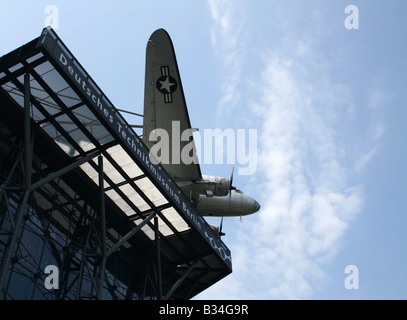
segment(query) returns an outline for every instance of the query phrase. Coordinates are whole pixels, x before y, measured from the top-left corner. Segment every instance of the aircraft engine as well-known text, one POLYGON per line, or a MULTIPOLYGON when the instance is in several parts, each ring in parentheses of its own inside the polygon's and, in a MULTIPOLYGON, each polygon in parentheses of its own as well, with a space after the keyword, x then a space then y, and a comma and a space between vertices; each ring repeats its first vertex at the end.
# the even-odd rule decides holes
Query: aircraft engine
POLYGON ((199 194, 203 194, 209 197, 216 196, 224 196, 228 194, 229 192, 229 187, 230 183, 228 179, 222 177, 208 176, 203 176, 202 180, 194 183, 194 191, 198 192, 199 194))

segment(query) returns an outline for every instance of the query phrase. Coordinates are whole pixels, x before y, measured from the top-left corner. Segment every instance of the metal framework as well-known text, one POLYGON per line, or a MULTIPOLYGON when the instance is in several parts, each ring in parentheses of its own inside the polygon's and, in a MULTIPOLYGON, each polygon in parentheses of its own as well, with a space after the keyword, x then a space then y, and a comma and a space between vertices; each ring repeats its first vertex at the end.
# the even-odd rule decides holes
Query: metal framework
POLYGON ((0 59, 0 299, 189 299, 232 272, 230 251, 201 216, 161 166, 155 165, 149 160, 148 151, 141 140, 52 29, 44 29, 40 37, 0 59), (50 265, 56 266, 58 271, 58 288, 50 290, 44 287, 47 275, 44 270, 50 265))

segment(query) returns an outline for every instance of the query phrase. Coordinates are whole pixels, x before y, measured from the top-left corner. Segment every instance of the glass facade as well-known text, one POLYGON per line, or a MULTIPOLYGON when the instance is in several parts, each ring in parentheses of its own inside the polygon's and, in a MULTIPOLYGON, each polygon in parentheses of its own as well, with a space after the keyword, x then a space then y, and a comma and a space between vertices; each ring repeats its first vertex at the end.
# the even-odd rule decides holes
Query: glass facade
MULTIPOLYGON (((22 220, 17 232, 17 244, 13 251, 11 262, 4 283, 0 298, 9 300, 88 299, 96 298, 95 294, 96 290, 94 273, 98 273, 97 230, 97 212, 89 205, 79 199, 79 195, 73 194, 73 198, 69 198, 67 188, 62 179, 57 179, 33 194, 29 199, 24 211, 22 220), (42 207, 38 205, 38 200, 44 198, 50 199, 49 207, 42 207), (48 266, 55 266, 56 270, 52 272, 46 272, 48 266), (51 288, 47 288, 46 281, 48 276, 51 280, 51 288), (89 256, 84 260, 84 251, 89 256), (72 205, 63 207, 64 202, 72 205)), ((9 128, 13 123, 10 117, 1 117, 0 129, 0 261, 2 261, 6 250, 10 234, 15 231, 13 224, 23 196, 22 184, 24 175, 22 165, 22 153, 19 149, 22 143, 18 136, 9 128)), ((156 299, 155 292, 151 291, 138 294, 134 292, 117 277, 123 272, 119 265, 126 266, 127 276, 131 276, 131 265, 124 262, 132 259, 125 252, 121 252, 121 257, 116 256, 110 263, 109 268, 105 271, 103 289, 101 299, 156 299)), ((39 161, 39 157, 35 157, 34 162, 39 161)))

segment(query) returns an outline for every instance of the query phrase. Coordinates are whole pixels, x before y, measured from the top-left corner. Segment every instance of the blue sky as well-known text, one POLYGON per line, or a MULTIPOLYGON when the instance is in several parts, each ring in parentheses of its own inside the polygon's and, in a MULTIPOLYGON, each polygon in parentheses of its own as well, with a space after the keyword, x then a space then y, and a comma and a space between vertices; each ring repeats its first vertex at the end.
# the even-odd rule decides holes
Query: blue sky
MULTIPOLYGON (((406 40, 403 34, 407 28, 404 12, 407 7, 401 0, 338 0, 244 1, 103 1, 10 1, 0 0, 0 56, 40 35, 48 15, 44 10, 50 4, 57 5, 59 20, 58 34, 116 107, 143 112, 145 45, 151 33, 162 26, 170 33, 176 52, 192 126, 202 129, 257 129, 257 171, 249 176, 235 174, 234 184, 259 201, 262 207, 259 213, 246 217, 224 219, 225 242, 232 251, 233 273, 199 295, 195 299, 407 299, 407 239, 406 170, 407 156, 405 144, 407 112, 406 76, 407 72, 406 40), (355 4, 359 10, 359 30, 345 29, 345 8, 355 4), (353 264, 359 269, 359 289, 345 289, 345 268, 353 264)), ((221 165, 202 164, 203 173, 229 177, 232 166, 226 163, 221 165)), ((128 118, 131 122, 140 123, 140 119, 128 118)))

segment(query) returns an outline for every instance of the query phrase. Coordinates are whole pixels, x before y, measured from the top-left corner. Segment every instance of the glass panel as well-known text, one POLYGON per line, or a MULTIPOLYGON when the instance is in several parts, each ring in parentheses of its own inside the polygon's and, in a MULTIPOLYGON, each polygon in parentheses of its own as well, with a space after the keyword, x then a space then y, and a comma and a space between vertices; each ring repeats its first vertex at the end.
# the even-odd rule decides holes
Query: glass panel
MULTIPOLYGON (((91 179, 98 185, 99 183, 99 173, 87 162, 81 165, 80 166, 80 167, 88 176, 91 179)), ((96 157, 92 159, 94 160, 92 161, 98 161, 96 157)))
POLYGON ((120 174, 110 162, 108 159, 104 158, 103 161, 103 168, 104 174, 112 180, 114 184, 118 184, 125 181, 124 177, 120 174))
POLYGON ((87 129, 98 141, 102 145, 111 141, 114 140, 113 136, 109 133, 105 127, 95 116, 86 105, 74 110, 73 113, 87 129))
POLYGON ((55 69, 53 69, 48 72, 46 72, 40 76, 43 78, 43 79, 54 92, 58 92, 63 90, 69 86, 66 82, 61 76, 55 69))
POLYGON ((65 152, 71 157, 73 157, 79 154, 75 149, 61 134, 51 123, 45 123, 41 125, 41 126, 44 131, 59 145, 61 149, 65 152))
POLYGON ((31 57, 26 60, 29 64, 30 63, 43 57, 43 55, 41 52, 31 57))
POLYGON ((159 227, 159 231, 162 235, 166 237, 167 236, 173 235, 175 233, 166 225, 163 220, 159 217, 158 219, 159 227))
POLYGON ((21 63, 19 63, 9 68, 9 70, 11 73, 23 67, 23 64, 21 63))
POLYGON ((68 115, 64 114, 56 118, 58 122, 64 129, 69 136, 78 143, 81 148, 85 151, 89 151, 90 150, 95 149, 95 147, 93 143, 91 143, 87 137, 70 118, 68 115))
POLYGON ((151 209, 151 208, 141 197, 134 189, 130 184, 125 184, 127 185, 120 186, 119 188, 135 205, 140 211, 143 211, 151 209))
POLYGON ((134 178, 139 176, 143 174, 142 170, 139 168, 133 160, 127 153, 119 144, 115 146, 108 149, 108 152, 112 157, 126 173, 130 178, 134 178))
POLYGON ((171 223, 175 228, 176 230, 180 232, 190 229, 189 225, 184 220, 172 206, 171 208, 165 209, 161 211, 163 214, 171 223))
POLYGON ((162 205, 168 203, 168 202, 164 197, 162 194, 147 177, 136 181, 136 185, 143 191, 153 203, 156 206, 162 205))
POLYGON ((23 107, 24 103, 24 97, 21 91, 19 91, 13 83, 9 82, 8 82, 3 85, 2 84, 2 88, 16 101, 16 103, 22 107, 23 107))
POLYGON ((41 77, 52 70, 54 70, 54 69, 50 62, 47 61, 43 63, 34 68, 34 69, 41 77))
POLYGON ((82 101, 76 94, 72 88, 70 87, 68 87, 62 90, 57 93, 58 96, 67 107, 69 108, 75 105, 76 105, 82 101))
MULTIPOLYGON (((155 236, 155 233, 153 229, 152 229, 147 225, 144 226, 140 229, 145 233, 148 238, 150 238, 150 240, 154 240, 155 236)), ((140 222, 141 224, 141 219, 140 222)))
POLYGON ((108 190, 107 192, 106 190, 106 195, 128 216, 134 214, 134 211, 119 194, 114 190, 108 190))

